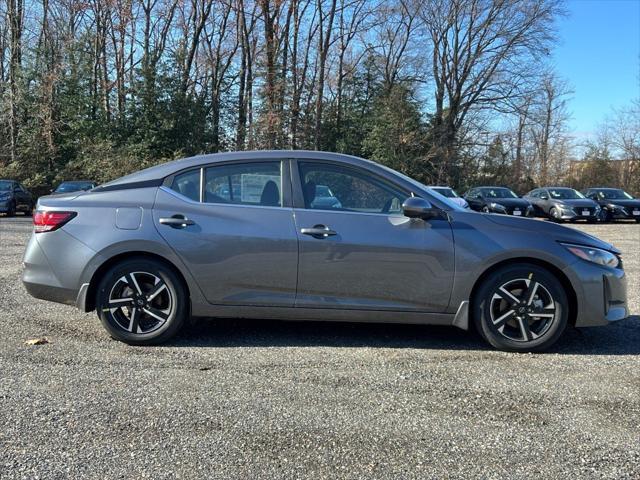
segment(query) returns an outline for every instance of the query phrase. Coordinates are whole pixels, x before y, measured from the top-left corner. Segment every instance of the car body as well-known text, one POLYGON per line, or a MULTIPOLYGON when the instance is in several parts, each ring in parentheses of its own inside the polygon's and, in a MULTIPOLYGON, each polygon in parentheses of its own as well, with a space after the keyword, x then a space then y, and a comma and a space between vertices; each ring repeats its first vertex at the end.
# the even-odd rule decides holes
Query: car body
POLYGON ((471 209, 487 213, 494 213, 518 216, 533 216, 533 208, 530 203, 525 199, 520 198, 511 190, 505 187, 493 186, 481 186, 470 189, 463 198, 468 202, 471 209))
POLYGON ((455 190, 449 187, 445 186, 428 186, 431 190, 447 198, 451 201, 457 204, 463 208, 469 208, 468 202, 463 198, 459 196, 455 190))
POLYGON ((26 215, 30 215, 34 206, 34 201, 31 193, 16 180, 0 179, 0 213, 4 213, 8 216, 13 216, 16 212, 21 211, 26 215))
POLYGON ((63 194, 75 192, 80 191, 87 191, 97 187, 97 183, 93 181, 87 180, 75 180, 71 181, 64 181, 59 184, 53 191, 52 189, 52 194, 63 194))
POLYGON ((542 187, 530 191, 524 198, 530 202, 533 206, 537 215, 547 217, 552 220, 558 222, 585 220, 590 223, 596 222, 600 215, 600 206, 592 200, 587 198, 575 189, 564 187, 542 187))
POLYGON ((633 219, 637 222, 640 222, 640 199, 634 197, 620 188, 593 187, 585 190, 581 193, 586 197, 598 203, 601 209, 601 220, 608 221, 620 219, 633 219))
POLYGON ((115 338, 134 344, 160 343, 175 334, 186 317, 256 318, 453 325, 467 330, 472 321, 486 340, 497 348, 520 351, 540 350, 555 342, 568 322, 578 326, 600 326, 627 317, 626 280, 618 249, 594 237, 560 225, 501 215, 481 215, 459 207, 415 180, 376 163, 347 155, 306 151, 258 151, 205 155, 171 162, 134 173, 89 191, 40 198, 34 220, 35 229, 24 254, 23 284, 33 297, 75 305, 83 311, 96 310, 105 328, 115 338), (317 185, 326 185, 343 207, 313 207, 317 185), (224 193, 220 185, 238 184, 224 193))

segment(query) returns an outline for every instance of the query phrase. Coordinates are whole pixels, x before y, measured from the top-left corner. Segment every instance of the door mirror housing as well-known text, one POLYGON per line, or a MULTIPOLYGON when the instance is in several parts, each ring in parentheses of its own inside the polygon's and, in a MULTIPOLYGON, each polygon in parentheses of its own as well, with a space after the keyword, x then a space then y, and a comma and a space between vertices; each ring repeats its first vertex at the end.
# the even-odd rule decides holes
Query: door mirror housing
POLYGON ((431 218, 435 218, 439 216, 439 210, 433 206, 429 201, 420 197, 409 197, 402 203, 402 210, 404 215, 409 218, 420 218, 426 220, 431 218))
POLYGON ((547 194, 541 194, 540 197, 540 199, 544 200, 548 200, 549 198, 547 194))

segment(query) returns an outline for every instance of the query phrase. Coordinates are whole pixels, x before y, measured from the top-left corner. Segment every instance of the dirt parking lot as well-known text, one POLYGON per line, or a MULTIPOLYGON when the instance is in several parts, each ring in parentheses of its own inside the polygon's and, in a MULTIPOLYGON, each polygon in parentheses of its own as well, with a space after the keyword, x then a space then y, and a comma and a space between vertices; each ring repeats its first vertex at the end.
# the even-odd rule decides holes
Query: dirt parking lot
POLYGON ((109 339, 95 316, 68 307, 29 298, 20 282, 21 256, 31 231, 30 219, 0 219, 0 477, 5 478, 391 478, 640 478, 640 224, 576 226, 615 244, 623 251, 629 284, 631 318, 606 328, 570 330, 550 353, 521 355, 492 351, 472 335, 456 329, 418 326, 211 320, 190 327, 170 345, 159 347, 130 347, 109 339), (25 340, 45 336, 51 341, 47 345, 27 346, 25 340))

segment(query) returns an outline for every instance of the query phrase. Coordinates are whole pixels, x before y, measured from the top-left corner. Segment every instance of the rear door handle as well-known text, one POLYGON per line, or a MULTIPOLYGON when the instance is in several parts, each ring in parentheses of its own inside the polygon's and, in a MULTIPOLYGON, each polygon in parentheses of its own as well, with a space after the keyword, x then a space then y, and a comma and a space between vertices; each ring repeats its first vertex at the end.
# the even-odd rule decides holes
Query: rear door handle
POLYGON ((309 235, 315 238, 320 239, 326 238, 330 236, 334 236, 337 235, 337 232, 322 224, 318 224, 313 227, 309 228, 303 228, 300 230, 302 234, 309 235))
POLYGON ((195 225, 194 221, 187 218, 183 215, 177 214, 170 217, 161 217, 158 222, 163 225, 167 225, 173 228, 184 228, 191 225, 195 225))

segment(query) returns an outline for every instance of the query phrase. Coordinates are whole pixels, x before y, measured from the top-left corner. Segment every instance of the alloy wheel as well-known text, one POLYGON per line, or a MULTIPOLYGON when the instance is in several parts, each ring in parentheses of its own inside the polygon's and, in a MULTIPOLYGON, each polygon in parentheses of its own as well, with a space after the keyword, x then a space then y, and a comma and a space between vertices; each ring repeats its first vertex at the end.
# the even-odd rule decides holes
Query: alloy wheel
POLYGON ((116 281, 110 291, 107 305, 102 310, 109 313, 117 326, 123 330, 135 334, 148 334, 162 327, 170 317, 175 307, 175 302, 170 290, 164 280, 149 272, 136 271, 125 274, 116 281))
POLYGON ((534 278, 518 278, 504 283, 497 288, 492 296, 489 308, 490 319, 495 330, 510 340, 518 342, 526 342, 538 339, 548 331, 556 319, 558 314, 556 302, 547 288, 534 278))

